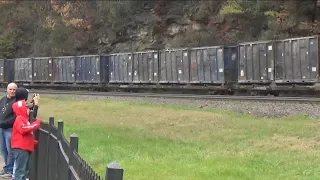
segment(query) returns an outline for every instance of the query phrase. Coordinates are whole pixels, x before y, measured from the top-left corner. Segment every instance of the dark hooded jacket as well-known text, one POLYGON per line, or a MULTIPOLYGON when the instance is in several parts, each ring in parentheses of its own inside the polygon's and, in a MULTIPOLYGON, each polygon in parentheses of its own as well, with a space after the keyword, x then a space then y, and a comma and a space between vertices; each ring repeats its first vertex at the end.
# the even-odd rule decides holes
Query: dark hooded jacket
POLYGON ((0 128, 5 129, 13 128, 13 126, 16 116, 14 112, 13 113, 12 104, 16 102, 16 98, 9 98, 7 95, 2 98, 1 97, 0 104, 0 109, 1 107, 0 116, 0 128))

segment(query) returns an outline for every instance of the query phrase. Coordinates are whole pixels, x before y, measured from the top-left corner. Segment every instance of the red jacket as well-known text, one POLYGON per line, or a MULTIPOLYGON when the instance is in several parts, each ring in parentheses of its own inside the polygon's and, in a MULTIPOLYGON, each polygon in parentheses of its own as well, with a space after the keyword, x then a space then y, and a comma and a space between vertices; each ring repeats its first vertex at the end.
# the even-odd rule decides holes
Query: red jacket
POLYGON ((15 148, 33 152, 37 143, 37 142, 34 138, 33 131, 40 128, 40 126, 41 120, 38 119, 34 122, 30 124, 29 120, 27 119, 29 118, 28 114, 28 109, 25 100, 24 100, 16 102, 12 106, 13 110, 17 117, 16 118, 13 127, 11 143, 11 148, 15 148))

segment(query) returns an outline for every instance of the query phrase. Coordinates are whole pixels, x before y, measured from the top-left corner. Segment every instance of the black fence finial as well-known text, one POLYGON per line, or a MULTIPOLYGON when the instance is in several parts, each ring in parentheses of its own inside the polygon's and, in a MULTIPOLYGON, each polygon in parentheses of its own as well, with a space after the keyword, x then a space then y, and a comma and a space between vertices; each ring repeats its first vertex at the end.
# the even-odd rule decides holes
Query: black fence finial
POLYGON ((79 139, 77 135, 76 134, 72 134, 71 136, 70 134, 70 148, 73 154, 73 151, 78 152, 78 145, 79 139))
POLYGON ((50 126, 54 126, 54 117, 49 117, 49 124, 50 126))
POLYGON ((123 180, 123 170, 124 172, 123 168, 121 168, 120 164, 115 161, 113 161, 113 162, 109 164, 106 170, 106 180, 123 180))
POLYGON ((60 132, 63 133, 63 129, 64 125, 63 120, 58 120, 58 130, 62 131, 60 132))

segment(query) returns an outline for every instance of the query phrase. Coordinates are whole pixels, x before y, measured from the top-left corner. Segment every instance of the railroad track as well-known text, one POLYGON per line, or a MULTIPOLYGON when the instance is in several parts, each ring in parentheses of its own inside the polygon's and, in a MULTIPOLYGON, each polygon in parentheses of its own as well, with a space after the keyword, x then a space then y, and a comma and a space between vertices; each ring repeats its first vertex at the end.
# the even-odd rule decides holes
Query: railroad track
MULTIPOLYGON (((320 98, 310 97, 285 97, 263 96, 239 96, 217 95, 205 95, 183 94, 171 94, 149 93, 135 93, 113 92, 102 92, 80 91, 76 91, 54 90, 30 90, 30 94, 34 93, 47 94, 73 95, 77 95, 100 96, 109 96, 132 97, 138 97, 161 98, 165 98, 184 99, 207 100, 228 100, 233 101, 231 100, 246 101, 258 101, 289 102, 312 103, 320 103, 320 98)), ((7 89, 0 89, 0 93, 1 92, 5 93, 7 89)))

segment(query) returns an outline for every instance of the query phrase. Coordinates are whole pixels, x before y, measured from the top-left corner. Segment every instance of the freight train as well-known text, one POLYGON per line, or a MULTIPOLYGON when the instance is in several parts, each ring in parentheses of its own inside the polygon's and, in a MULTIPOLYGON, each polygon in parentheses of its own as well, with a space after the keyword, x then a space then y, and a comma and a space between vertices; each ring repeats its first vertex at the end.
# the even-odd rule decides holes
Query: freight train
POLYGON ((101 55, 68 56, 52 57, 38 57, 7 59, 0 60, 0 83, 4 86, 10 82, 14 82, 29 88, 51 88, 58 89, 71 88, 75 89, 87 88, 91 90, 116 91, 137 91, 141 92, 152 91, 163 91, 184 93, 189 92, 198 92, 210 94, 223 94, 276 95, 290 93, 305 95, 317 95, 319 91, 319 36, 310 36, 306 37, 265 41, 240 43, 235 46, 219 46, 172 49, 151 51, 120 53, 101 55))

